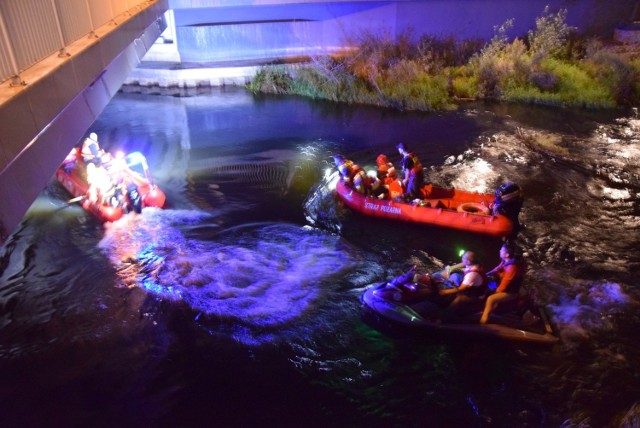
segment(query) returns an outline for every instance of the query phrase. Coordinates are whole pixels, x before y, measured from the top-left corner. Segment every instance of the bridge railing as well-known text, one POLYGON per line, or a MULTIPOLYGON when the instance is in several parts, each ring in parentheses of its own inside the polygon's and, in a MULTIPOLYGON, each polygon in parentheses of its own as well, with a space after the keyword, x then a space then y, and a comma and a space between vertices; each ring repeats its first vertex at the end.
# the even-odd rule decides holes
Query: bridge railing
POLYGON ((117 24, 118 17, 145 3, 151 3, 151 0, 1 0, 0 5, 0 83, 12 78, 12 85, 21 84, 20 73, 56 52, 61 56, 67 56, 65 47, 83 37, 93 37, 95 30, 111 21, 117 24))

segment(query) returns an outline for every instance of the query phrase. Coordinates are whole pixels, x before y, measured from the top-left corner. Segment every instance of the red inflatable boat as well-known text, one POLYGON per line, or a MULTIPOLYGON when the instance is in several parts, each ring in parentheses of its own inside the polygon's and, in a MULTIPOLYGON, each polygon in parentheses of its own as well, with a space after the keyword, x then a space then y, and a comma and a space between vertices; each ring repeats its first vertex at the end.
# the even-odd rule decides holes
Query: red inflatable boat
POLYGON ((398 202, 397 200, 381 199, 361 194, 345 183, 340 179, 336 186, 336 191, 341 200, 351 209, 365 215, 396 220, 421 223, 475 233, 498 237, 505 237, 511 235, 514 230, 513 222, 506 216, 501 214, 495 215, 491 214, 489 207, 495 200, 495 195, 454 189, 441 188, 430 185, 424 186, 423 193, 426 197, 415 203, 398 202))
POLYGON ((126 156, 113 157, 107 153, 103 154, 98 168, 107 184, 102 192, 93 192, 90 185, 88 170, 96 170, 86 163, 79 148, 73 148, 56 172, 56 178, 73 197, 71 201, 81 203, 82 207, 103 222, 112 222, 118 220, 127 212, 141 212, 143 207, 163 207, 166 199, 164 192, 153 183, 145 157, 137 151, 126 156))

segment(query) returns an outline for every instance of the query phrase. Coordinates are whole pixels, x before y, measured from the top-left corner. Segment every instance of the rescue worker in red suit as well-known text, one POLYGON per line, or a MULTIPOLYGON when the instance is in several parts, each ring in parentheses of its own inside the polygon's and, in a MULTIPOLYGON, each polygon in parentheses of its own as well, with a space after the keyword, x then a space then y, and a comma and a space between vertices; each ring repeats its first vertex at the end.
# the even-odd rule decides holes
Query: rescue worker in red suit
POLYGON ((403 198, 406 200, 411 201, 415 199, 420 199, 423 197, 421 191, 424 181, 424 177, 421 163, 415 153, 409 151, 402 142, 397 147, 398 151, 403 157, 401 163, 403 174, 404 193, 403 198))
POLYGON ((358 192, 362 194, 368 195, 370 192, 367 185, 368 180, 365 171, 359 166, 351 161, 346 159, 341 154, 336 154, 334 157, 334 161, 342 179, 346 184, 354 188, 358 192))
POLYGON ((487 273, 487 276, 496 276, 499 282, 495 293, 489 296, 486 300, 483 313, 480 320, 480 324, 486 324, 489 320, 491 314, 498 305, 517 299, 524 279, 524 275, 526 268, 525 262, 516 256, 515 248, 506 242, 500 249, 500 255, 501 261, 499 265, 487 273))

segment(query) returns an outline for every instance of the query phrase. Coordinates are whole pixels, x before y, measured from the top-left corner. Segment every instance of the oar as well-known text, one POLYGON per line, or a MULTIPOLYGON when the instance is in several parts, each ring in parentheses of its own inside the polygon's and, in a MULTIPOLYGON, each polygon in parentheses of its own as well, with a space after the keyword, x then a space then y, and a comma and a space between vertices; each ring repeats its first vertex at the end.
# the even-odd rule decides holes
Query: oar
POLYGON ((59 206, 61 207, 56 208, 55 212, 62 210, 63 210, 68 207, 77 202, 79 202, 86 198, 85 194, 80 196, 76 197, 69 200, 63 205, 59 206))
POLYGON ((82 201, 82 200, 86 198, 86 195, 82 195, 71 199, 67 201, 67 204, 71 204, 82 201))

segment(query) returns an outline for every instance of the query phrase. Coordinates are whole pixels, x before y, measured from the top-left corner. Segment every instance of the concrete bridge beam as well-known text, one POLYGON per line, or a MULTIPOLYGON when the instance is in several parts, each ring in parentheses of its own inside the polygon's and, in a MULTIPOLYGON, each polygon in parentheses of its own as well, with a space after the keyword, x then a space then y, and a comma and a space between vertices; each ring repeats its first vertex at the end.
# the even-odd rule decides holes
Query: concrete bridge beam
POLYGON ((127 76, 141 61, 146 52, 165 29, 163 14, 168 8, 168 0, 156 0, 130 16, 126 14, 98 29, 93 36, 79 40, 66 47, 67 56, 61 58, 56 53, 24 71, 20 76, 22 83, 13 86, 11 81, 6 81, 0 85, 0 243, 4 241, 19 223, 33 202, 50 181, 57 168, 71 148, 80 140, 119 89, 127 76))

